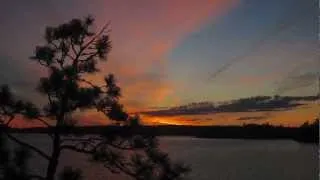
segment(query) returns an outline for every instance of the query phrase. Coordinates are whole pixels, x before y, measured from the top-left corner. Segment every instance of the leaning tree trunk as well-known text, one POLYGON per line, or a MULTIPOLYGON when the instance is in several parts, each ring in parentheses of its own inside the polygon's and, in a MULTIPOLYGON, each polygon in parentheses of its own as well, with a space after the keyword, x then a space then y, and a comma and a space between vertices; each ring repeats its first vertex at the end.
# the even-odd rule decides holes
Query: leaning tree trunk
POLYGON ((53 147, 53 151, 51 157, 50 161, 49 159, 49 164, 47 170, 46 180, 54 180, 57 169, 58 164, 60 155, 60 136, 56 131, 54 138, 53 147))

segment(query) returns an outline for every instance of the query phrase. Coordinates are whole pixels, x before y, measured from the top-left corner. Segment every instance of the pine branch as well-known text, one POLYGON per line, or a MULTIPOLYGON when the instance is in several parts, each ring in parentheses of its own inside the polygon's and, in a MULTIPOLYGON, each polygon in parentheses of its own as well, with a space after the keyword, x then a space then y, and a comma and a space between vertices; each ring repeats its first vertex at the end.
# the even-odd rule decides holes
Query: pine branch
POLYGON ((116 148, 114 149, 124 150, 128 151, 137 149, 139 149, 132 146, 122 146, 120 145, 124 143, 117 144, 107 141, 101 138, 89 137, 91 138, 66 138, 61 141, 63 141, 80 142, 74 145, 75 146, 80 145, 86 143, 93 145, 92 142, 99 141, 100 141, 99 143, 95 145, 95 148, 102 145, 109 145, 111 147, 116 148))
POLYGON ((78 63, 80 57, 85 50, 104 32, 109 25, 110 23, 109 21, 108 23, 104 25, 102 29, 90 40, 83 46, 80 45, 80 49, 75 58, 73 62, 73 66, 76 66, 78 63))
POLYGON ((53 126, 48 123, 43 119, 39 117, 34 119, 39 121, 40 121, 40 122, 48 127, 52 128, 53 126))
MULTIPOLYGON (((66 149, 68 150, 72 150, 72 151, 86 154, 91 155, 95 152, 95 149, 90 150, 77 148, 75 146, 69 145, 64 145, 59 148, 62 150, 66 149)), ((121 171, 126 174, 132 177, 136 177, 136 174, 132 172, 127 168, 122 164, 124 163, 118 162, 113 163, 115 164, 111 164, 121 171)), ((103 167, 105 167, 109 169, 110 169, 109 167, 105 166, 103 167)))

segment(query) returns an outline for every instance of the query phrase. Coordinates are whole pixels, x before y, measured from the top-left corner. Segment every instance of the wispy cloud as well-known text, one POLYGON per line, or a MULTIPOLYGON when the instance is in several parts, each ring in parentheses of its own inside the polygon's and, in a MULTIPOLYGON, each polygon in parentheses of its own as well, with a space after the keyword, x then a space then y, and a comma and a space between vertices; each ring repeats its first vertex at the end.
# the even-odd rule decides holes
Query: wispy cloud
POLYGON ((293 90, 310 86, 316 84, 317 80, 320 76, 320 71, 319 73, 313 72, 309 72, 305 73, 297 75, 293 75, 288 77, 283 80, 276 90, 276 94, 282 94, 285 92, 293 90))
POLYGON ((314 7, 312 6, 306 6, 307 3, 297 2, 299 3, 293 2, 291 2, 287 8, 292 10, 286 14, 277 22, 275 24, 272 28, 267 29, 259 38, 251 43, 249 47, 245 51, 240 54, 236 56, 234 56, 227 60, 227 62, 215 71, 210 73, 207 80, 212 81, 216 78, 222 73, 228 70, 233 66, 238 63, 241 63, 246 60, 250 58, 249 57, 259 53, 267 44, 268 43, 273 40, 277 40, 277 36, 282 32, 287 30, 295 26, 300 22, 304 20, 303 16, 306 12, 310 12, 314 11, 314 7), (299 9, 295 10, 296 7, 299 7, 299 9))

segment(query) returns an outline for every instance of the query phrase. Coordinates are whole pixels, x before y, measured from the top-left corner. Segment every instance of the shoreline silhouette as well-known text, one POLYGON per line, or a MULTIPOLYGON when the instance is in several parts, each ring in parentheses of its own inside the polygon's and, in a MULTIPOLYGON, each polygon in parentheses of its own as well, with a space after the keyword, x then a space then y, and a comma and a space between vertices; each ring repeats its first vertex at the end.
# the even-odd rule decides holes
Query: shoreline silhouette
MULTIPOLYGON (((197 126, 175 125, 144 126, 131 127, 110 125, 108 126, 82 126, 70 128, 65 127, 58 130, 62 133, 81 135, 92 134, 120 134, 125 135, 129 133, 144 134, 151 134, 155 136, 183 136, 201 138, 214 138, 218 139, 222 138, 229 139, 244 139, 267 140, 287 139, 294 140, 301 143, 309 143, 318 144, 319 140, 319 120, 316 120, 311 123, 305 123, 299 127, 293 127, 275 126, 267 124, 258 125, 256 124, 246 124, 242 126, 197 126)), ((34 127, 36 128, 7 128, 7 131, 14 133, 47 133, 54 132, 54 129, 50 128, 34 127)))

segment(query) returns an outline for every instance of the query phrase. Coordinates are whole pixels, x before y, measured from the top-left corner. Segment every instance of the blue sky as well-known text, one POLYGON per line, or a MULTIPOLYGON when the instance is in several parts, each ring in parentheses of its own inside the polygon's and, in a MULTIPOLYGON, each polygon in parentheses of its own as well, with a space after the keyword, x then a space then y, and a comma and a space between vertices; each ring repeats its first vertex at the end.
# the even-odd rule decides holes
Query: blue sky
MULTIPOLYGON (((277 82, 282 80, 290 71, 297 69, 293 74, 319 71, 319 59, 315 60, 319 53, 314 50, 318 47, 317 41, 316 8, 311 1, 289 0, 283 0, 279 1, 275 0, 268 1, 254 0, 243 0, 236 6, 219 19, 213 18, 206 24, 183 39, 168 55, 169 61, 169 75, 178 87, 175 96, 179 96, 182 100, 188 102, 206 100, 220 100, 255 95, 272 95, 278 86, 277 82), (209 77, 226 64, 233 61, 231 66, 214 77, 209 77), (250 77, 254 78, 256 82, 245 81, 246 77, 250 80, 250 77), (240 77, 245 77, 242 81, 240 77)), ((283 93, 291 95, 303 95, 316 94, 315 89, 316 83, 313 83, 313 87, 294 89, 283 93)))

